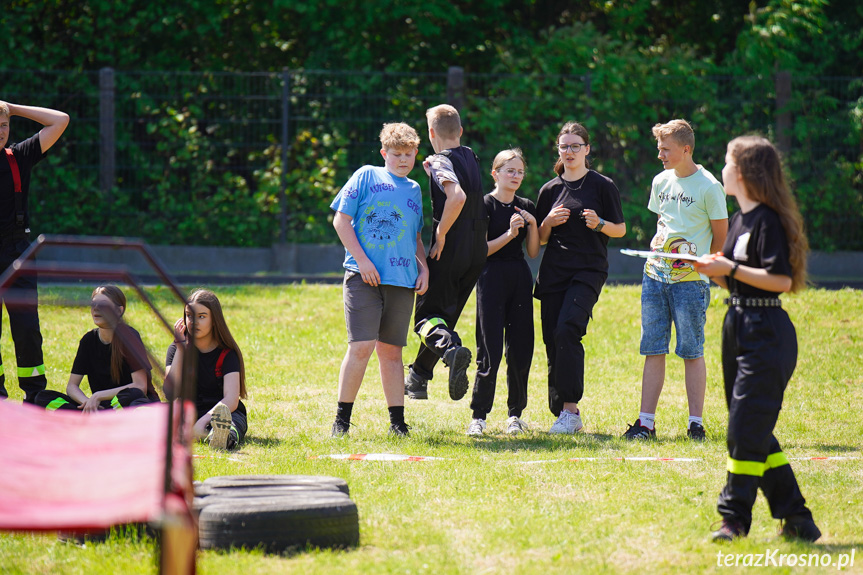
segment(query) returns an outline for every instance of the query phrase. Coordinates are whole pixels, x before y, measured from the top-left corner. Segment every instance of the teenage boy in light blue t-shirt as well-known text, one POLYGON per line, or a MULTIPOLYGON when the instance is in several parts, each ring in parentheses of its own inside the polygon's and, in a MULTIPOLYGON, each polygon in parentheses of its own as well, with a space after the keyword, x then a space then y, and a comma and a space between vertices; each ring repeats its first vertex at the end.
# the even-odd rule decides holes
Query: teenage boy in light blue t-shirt
MULTIPOLYGON (((662 257, 650 257, 645 264, 642 286, 642 321, 640 352, 645 358, 639 419, 623 434, 626 439, 646 439, 655 436, 655 414, 665 377, 665 357, 668 353, 672 323, 676 334, 676 354, 684 360, 685 383, 689 407, 688 436, 696 440, 704 440, 703 409, 706 385, 706 369, 703 354, 705 320, 710 298, 709 279, 695 270, 691 261, 662 257)), ((654 126, 652 131, 665 170, 654 178, 648 208, 658 214, 657 231, 651 243, 651 251, 669 254, 685 254, 699 256, 720 251, 729 228, 725 192, 720 182, 692 158, 695 142, 693 129, 686 121, 678 119, 654 126)))
POLYGON ((333 224, 346 252, 343 290, 348 342, 348 348, 340 369, 337 413, 332 429, 333 438, 348 435, 353 406, 372 352, 377 351, 382 382, 391 422, 390 433, 401 437, 409 434, 404 418, 404 406, 402 348, 406 345, 415 293, 424 294, 428 285, 428 273, 421 233, 423 223, 421 190, 418 183, 406 177, 414 166, 420 141, 416 131, 405 123, 384 124, 380 137, 385 167, 365 166, 356 171, 341 190, 330 206, 335 212, 333 224))

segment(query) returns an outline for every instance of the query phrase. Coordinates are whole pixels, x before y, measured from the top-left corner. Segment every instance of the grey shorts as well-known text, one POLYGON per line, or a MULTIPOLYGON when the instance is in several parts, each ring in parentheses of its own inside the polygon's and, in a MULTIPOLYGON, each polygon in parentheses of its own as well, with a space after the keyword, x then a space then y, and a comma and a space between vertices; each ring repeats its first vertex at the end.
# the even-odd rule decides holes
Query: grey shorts
POLYGON ((388 285, 370 286, 364 282, 359 274, 348 271, 345 275, 343 286, 345 317, 349 342, 368 341, 376 340, 391 345, 403 347, 407 345, 407 336, 410 326, 410 321, 414 306, 414 289, 388 285))

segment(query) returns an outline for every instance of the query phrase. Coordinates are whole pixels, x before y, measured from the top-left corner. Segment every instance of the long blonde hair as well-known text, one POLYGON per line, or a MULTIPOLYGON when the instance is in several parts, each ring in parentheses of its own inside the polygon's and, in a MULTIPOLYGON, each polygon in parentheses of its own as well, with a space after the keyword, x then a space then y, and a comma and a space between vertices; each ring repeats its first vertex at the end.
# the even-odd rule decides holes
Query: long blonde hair
POLYGON ((188 300, 189 304, 196 303, 205 306, 211 313, 211 323, 213 336, 219 348, 227 348, 232 350, 238 355, 240 366, 240 398, 246 398, 245 373, 243 355, 226 322, 219 299, 212 291, 204 289, 197 289, 190 295, 188 300))
POLYGON ((795 199, 789 189, 782 167, 781 157, 773 144, 762 136, 743 136, 733 139, 728 145, 728 150, 741 175, 746 194, 752 200, 765 204, 778 214, 787 238, 789 250, 789 257, 792 268, 792 284, 791 291, 795 292, 805 287, 807 275, 807 258, 809 251, 808 241, 804 232, 803 220, 795 199))

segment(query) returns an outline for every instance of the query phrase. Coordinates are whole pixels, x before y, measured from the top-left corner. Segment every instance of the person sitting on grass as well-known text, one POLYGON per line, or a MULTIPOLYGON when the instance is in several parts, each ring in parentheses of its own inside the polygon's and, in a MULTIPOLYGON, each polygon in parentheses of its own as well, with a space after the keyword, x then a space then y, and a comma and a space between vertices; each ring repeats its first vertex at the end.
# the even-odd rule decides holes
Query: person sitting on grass
POLYGON ((168 348, 166 359, 166 392, 179 388, 182 371, 182 363, 189 341, 188 327, 194 324, 194 344, 198 354, 197 378, 195 400, 198 418, 193 428, 195 436, 206 441, 214 449, 236 449, 243 440, 248 428, 246 408, 241 399, 247 397, 243 356, 225 320, 219 299, 211 290, 197 289, 189 297, 184 316, 174 324, 175 340, 168 348))
POLYGON ((152 384, 149 364, 143 343, 138 332, 122 321, 127 302, 124 294, 117 286, 103 285, 94 289, 91 298, 91 315, 96 327, 81 338, 65 393, 48 390, 37 393, 35 404, 52 411, 57 409, 78 410, 89 413, 104 409, 120 409, 161 401, 152 384), (81 382, 86 375, 92 393, 88 396, 81 388, 81 382))
POLYGON ((384 124, 380 138, 385 167, 365 166, 356 171, 340 191, 330 206, 335 212, 333 224, 346 252, 343 290, 348 347, 339 372, 337 413, 332 428, 332 437, 348 435, 353 406, 373 350, 377 352, 382 382, 391 424, 390 433, 399 436, 410 435, 404 419, 404 403, 402 350, 406 344, 415 293, 424 294, 428 286, 428 272, 425 261, 425 252, 420 233, 423 224, 421 191, 418 183, 406 177, 414 167, 420 140, 416 130, 404 123, 384 124))

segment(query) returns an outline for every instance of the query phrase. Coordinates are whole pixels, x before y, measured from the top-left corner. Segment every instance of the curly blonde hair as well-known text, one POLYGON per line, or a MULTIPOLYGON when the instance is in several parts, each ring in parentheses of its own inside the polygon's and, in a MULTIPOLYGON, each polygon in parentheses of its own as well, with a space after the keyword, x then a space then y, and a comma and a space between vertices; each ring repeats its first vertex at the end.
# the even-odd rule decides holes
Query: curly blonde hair
POLYGON ((416 130, 407 124, 403 123, 385 123, 380 133, 380 141, 383 149, 396 149, 400 150, 405 149, 417 149, 420 143, 420 139, 416 130))

